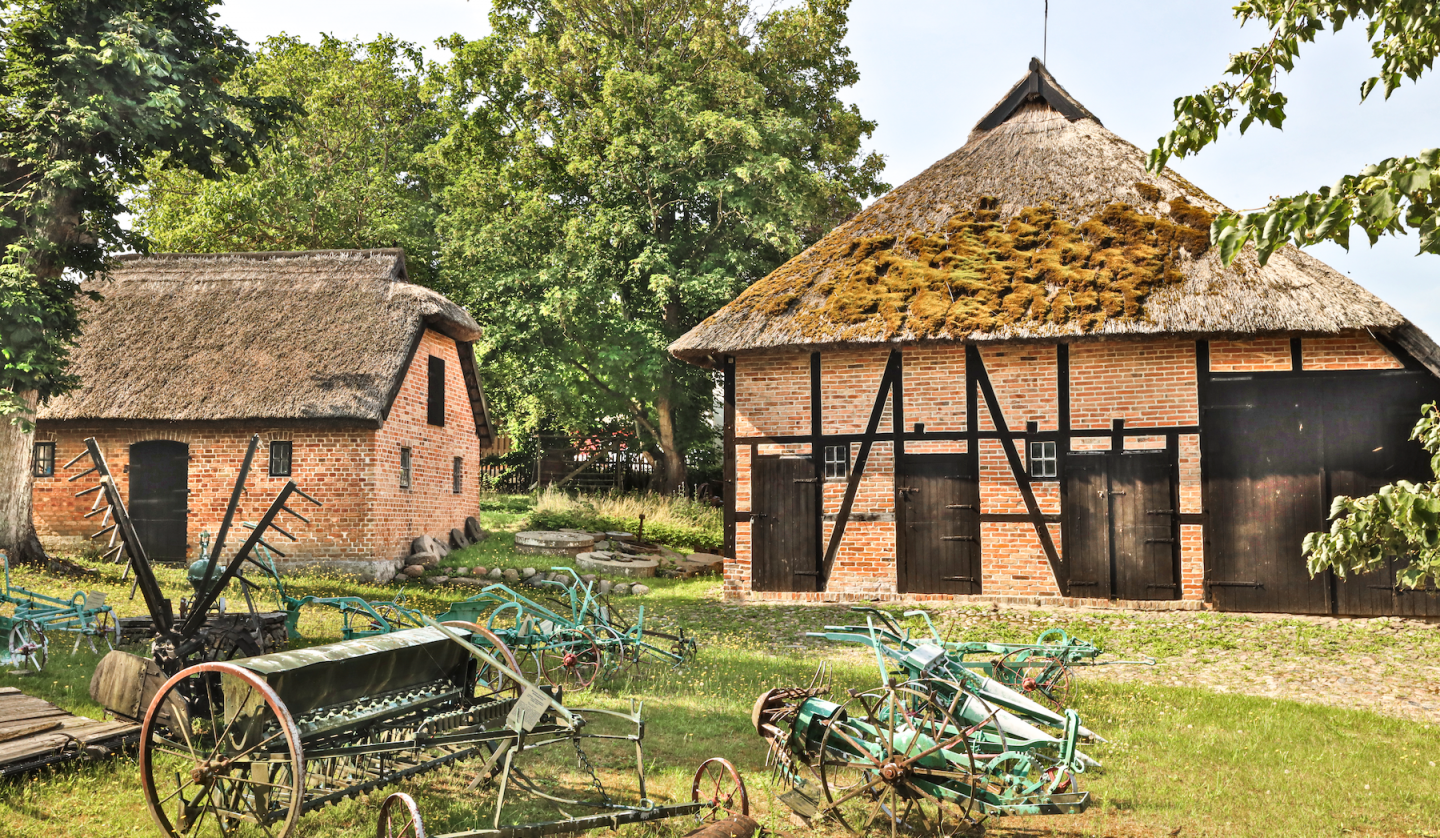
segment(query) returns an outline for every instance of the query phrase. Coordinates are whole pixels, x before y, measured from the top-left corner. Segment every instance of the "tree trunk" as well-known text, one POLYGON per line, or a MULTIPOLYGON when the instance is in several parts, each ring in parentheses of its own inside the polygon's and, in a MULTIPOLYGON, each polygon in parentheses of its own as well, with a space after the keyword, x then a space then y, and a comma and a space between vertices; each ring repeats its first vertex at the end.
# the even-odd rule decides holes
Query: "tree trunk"
MULTIPOLYGON (((5 551, 14 562, 45 565, 46 556, 36 534, 33 522, 33 478, 32 463, 34 440, 33 429, 27 432, 18 423, 11 421, 15 416, 0 416, 0 551, 5 551)), ((33 410, 37 402, 37 393, 31 391, 20 394, 27 410, 33 410)))
POLYGON ((684 452, 680 450, 676 436, 672 403, 667 392, 658 397, 656 403, 663 469, 658 491, 665 494, 672 494, 683 490, 686 484, 687 474, 684 452))

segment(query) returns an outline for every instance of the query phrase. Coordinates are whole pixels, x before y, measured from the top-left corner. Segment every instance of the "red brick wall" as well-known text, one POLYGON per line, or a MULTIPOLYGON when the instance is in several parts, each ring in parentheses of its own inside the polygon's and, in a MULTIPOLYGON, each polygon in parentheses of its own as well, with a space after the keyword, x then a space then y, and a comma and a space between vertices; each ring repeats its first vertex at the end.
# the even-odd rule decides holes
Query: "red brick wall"
POLYGON ((1215 372, 1287 371, 1292 368, 1290 338, 1264 338, 1239 341, 1224 341, 1218 340, 1210 342, 1210 371, 1215 372))
POLYGON ((1302 363, 1305 370, 1353 370, 1376 369, 1400 369, 1404 366, 1387 350, 1367 334, 1361 333, 1327 338, 1307 338, 1302 340, 1302 363))
POLYGON ((74 498, 74 493, 93 484, 87 477, 70 484, 67 478, 88 468, 88 459, 67 470, 59 468, 83 449, 84 438, 95 436, 124 496, 128 498, 129 445, 136 442, 161 439, 183 442, 190 446, 188 539, 192 554, 202 531, 217 532, 251 435, 259 432, 261 441, 236 521, 257 521, 288 478, 324 505, 318 509, 299 499, 289 505, 312 521, 308 525, 283 515, 282 526, 299 540, 272 542, 290 558, 335 561, 393 560, 407 553, 410 538, 423 532, 441 535, 478 511, 476 470, 479 443, 454 341, 427 330, 383 429, 325 426, 321 423, 278 427, 229 423, 120 427, 40 423, 36 440, 56 440, 56 476, 35 479, 35 521, 42 540, 55 551, 74 552, 87 543, 84 537, 100 528, 83 518, 95 497, 74 498), (446 359, 446 422, 443 428, 426 425, 428 357, 434 353, 446 359), (293 447, 292 478, 268 476, 268 443, 273 440, 291 440, 293 447), (412 491, 398 489, 399 449, 404 444, 413 448, 415 468, 412 491), (461 494, 452 494, 451 465, 455 455, 465 459, 461 494))
POLYGON ((479 443, 454 341, 431 330, 426 330, 391 411, 375 438, 373 477, 366 495, 371 499, 370 536, 377 558, 399 558, 408 554, 411 540, 423 532, 443 537, 452 528, 463 526, 464 518, 478 514, 478 471, 479 443), (428 358, 433 355, 444 359, 446 382, 445 423, 443 427, 427 424, 428 358), (400 450, 406 446, 412 450, 412 480, 410 489, 400 488, 400 450), (460 494, 452 492, 452 466, 454 457, 462 457, 463 469, 460 494))

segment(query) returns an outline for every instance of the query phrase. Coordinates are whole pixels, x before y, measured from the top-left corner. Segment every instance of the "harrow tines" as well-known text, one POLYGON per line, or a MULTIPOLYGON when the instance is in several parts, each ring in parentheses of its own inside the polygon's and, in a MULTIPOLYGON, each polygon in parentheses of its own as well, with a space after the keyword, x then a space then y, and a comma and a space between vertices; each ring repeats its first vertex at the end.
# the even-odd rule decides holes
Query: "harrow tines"
POLYGON ((79 497, 99 491, 103 486, 103 484, 97 484, 89 488, 76 493, 74 497, 79 497))
POLYGON ((63 466, 62 465, 62 470, 67 470, 77 462, 90 454, 88 448, 83 450, 63 466))
POLYGON ((318 507, 322 507, 323 504, 306 493, 297 486, 293 490, 294 493, 299 495, 318 507))
POLYGON ((281 511, 285 512, 305 523, 312 523, 306 518, 298 514, 287 506, 282 506, 281 511))
POLYGON ((80 473, 68 478, 66 482, 74 482, 87 475, 95 472, 99 470, 99 466, 92 466, 92 467, 80 473))
POLYGON ((269 526, 269 529, 279 533, 292 541, 299 541, 295 537, 280 527, 272 521, 269 526))

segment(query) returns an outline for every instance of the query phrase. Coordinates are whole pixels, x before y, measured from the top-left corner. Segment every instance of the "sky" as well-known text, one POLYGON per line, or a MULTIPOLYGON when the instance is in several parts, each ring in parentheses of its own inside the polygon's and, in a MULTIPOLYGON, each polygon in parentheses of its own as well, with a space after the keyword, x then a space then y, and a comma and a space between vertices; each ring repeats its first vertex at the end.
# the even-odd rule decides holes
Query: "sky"
MULTIPOLYGON (((1055 78, 1113 132, 1146 150, 1171 126, 1173 99, 1220 81, 1229 54, 1263 42, 1267 33, 1254 23, 1241 29, 1224 0, 1050 0, 1047 38, 1042 0, 852 0, 847 41, 862 78, 845 96, 878 126, 867 147, 886 156, 885 181, 897 186, 962 145, 972 126, 1026 73, 1030 57, 1043 57, 1055 78)), ((1374 162, 1440 145, 1440 74, 1360 104, 1359 84, 1378 69, 1360 27, 1352 25, 1337 35, 1325 34, 1303 49, 1295 71, 1278 84, 1290 99, 1283 131, 1256 126, 1243 136, 1233 129, 1196 157, 1171 162, 1171 167, 1212 196, 1235 209, 1259 208, 1272 197, 1318 188, 1374 162)), ((220 8, 220 20, 253 44, 281 32, 314 41, 321 32, 348 39, 387 33, 423 46, 432 59, 446 57, 432 42, 453 32, 475 39, 488 33, 486 0, 413 0, 403 3, 349 0, 338 15, 336 5, 308 0, 231 0, 220 8)), ((1357 230, 1350 252, 1326 243, 1309 251, 1385 300, 1434 337, 1440 338, 1440 255, 1418 255, 1414 237, 1387 237, 1372 248, 1357 230)))

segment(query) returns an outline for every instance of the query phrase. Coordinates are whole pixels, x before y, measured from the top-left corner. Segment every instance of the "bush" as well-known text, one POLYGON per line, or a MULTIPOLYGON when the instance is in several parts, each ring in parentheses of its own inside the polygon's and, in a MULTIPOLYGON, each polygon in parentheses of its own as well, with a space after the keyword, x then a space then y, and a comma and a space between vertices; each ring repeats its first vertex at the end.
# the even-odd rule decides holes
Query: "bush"
POLYGON ((648 541, 696 551, 717 551, 723 546, 723 518, 720 509, 682 497, 651 494, 601 494, 585 496, 572 496, 554 489, 548 489, 540 495, 527 525, 530 529, 551 530, 564 528, 637 532, 640 528, 640 515, 645 515, 643 538, 648 541))

